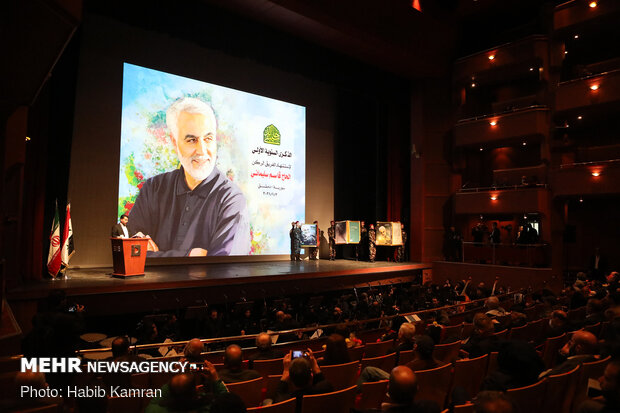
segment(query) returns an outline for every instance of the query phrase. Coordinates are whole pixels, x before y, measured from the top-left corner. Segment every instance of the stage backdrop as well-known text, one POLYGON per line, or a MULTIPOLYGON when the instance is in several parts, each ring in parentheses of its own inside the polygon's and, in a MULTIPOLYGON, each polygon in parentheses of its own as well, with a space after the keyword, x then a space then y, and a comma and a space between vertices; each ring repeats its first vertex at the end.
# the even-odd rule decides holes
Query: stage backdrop
MULTIPOLYGON (((119 217, 119 197, 130 196, 130 184, 118 185, 125 176, 126 155, 121 155, 121 130, 123 91, 123 76, 125 63, 155 70, 184 77, 188 83, 198 81, 208 90, 216 85, 270 98, 268 102, 291 102, 290 110, 305 111, 306 140, 300 149, 282 148, 297 157, 291 168, 305 168, 305 174, 294 178, 306 191, 296 189, 291 198, 294 220, 311 222, 318 219, 321 230, 326 230, 333 215, 334 198, 333 185, 334 179, 333 154, 335 93, 332 86, 250 60, 209 49, 159 33, 139 29, 86 12, 82 26, 82 43, 77 87, 69 185, 76 253, 71 260, 71 266, 81 268, 111 266, 110 229, 119 217)), ((261 147, 277 147, 264 142, 248 146, 236 145, 237 139, 242 139, 225 106, 213 103, 216 116, 229 120, 218 129, 229 142, 223 143, 223 147, 242 148, 250 164, 244 166, 248 175, 257 172, 250 167, 262 155, 251 151, 261 147)), ((287 238, 292 218, 288 218, 281 234, 269 234, 273 241, 273 252, 259 255, 202 258, 208 262, 215 260, 235 261, 289 259, 288 250, 279 252, 278 236, 287 238)), ((225 174, 231 168, 223 165, 235 164, 231 177, 241 186, 243 171, 233 161, 234 152, 221 151, 219 161, 225 174)), ((282 144, 287 146, 286 136, 291 132, 286 123, 269 119, 268 125, 273 124, 279 132, 282 144)), ((245 190, 257 192, 259 183, 250 188, 251 180, 246 174, 245 190)), ((145 147, 138 143, 133 150, 144 158, 145 147)), ((166 259, 166 263, 185 262, 188 258, 166 259)), ((266 133, 273 138, 277 135, 270 127, 266 133)), ((258 213, 259 206, 247 205, 258 213)), ((143 162, 143 178, 148 169, 143 162)), ((282 202, 284 209, 290 204, 282 202)), ((157 173, 154 168, 147 173, 157 173)))
MULTIPOLYGON (((290 252, 289 226, 292 221, 305 222, 305 158, 306 134, 305 107, 151 69, 125 63, 123 77, 122 117, 119 179, 118 215, 129 214, 131 227, 131 210, 146 179, 180 168, 180 162, 166 122, 166 111, 171 104, 182 98, 196 98, 210 105, 217 118, 216 153, 216 167, 244 194, 249 214, 248 254, 286 254, 290 252)), ((212 197, 205 202, 215 202, 212 197)))

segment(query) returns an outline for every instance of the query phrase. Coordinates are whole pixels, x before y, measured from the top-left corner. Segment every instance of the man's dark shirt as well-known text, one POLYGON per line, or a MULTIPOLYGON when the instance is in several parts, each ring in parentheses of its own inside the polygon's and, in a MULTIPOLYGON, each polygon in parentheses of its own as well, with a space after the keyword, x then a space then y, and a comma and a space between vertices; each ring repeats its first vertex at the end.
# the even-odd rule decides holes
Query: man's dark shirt
POLYGON ((247 369, 233 371, 228 369, 223 369, 218 372, 218 374, 221 380, 225 383, 235 383, 242 382, 255 379, 261 377, 260 373, 255 370, 247 369))
POLYGON ((149 256, 159 257, 168 256, 187 256, 192 248, 202 248, 208 251, 208 256, 221 255, 246 255, 250 248, 250 236, 248 212, 245 198, 237 186, 224 176, 218 169, 214 168, 211 174, 192 191, 186 184, 184 168, 158 175, 147 180, 144 184, 129 215, 132 223, 132 230, 150 235, 159 248, 158 252, 148 252, 149 256))

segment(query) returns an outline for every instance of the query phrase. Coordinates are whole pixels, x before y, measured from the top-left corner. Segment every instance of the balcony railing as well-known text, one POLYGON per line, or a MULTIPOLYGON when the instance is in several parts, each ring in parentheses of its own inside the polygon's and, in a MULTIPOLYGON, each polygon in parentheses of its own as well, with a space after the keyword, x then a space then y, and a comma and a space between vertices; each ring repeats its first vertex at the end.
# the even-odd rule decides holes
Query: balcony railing
POLYGON ((545 243, 535 244, 491 244, 471 242, 463 242, 462 251, 463 262, 471 262, 484 263, 496 265, 522 266, 535 267, 547 267, 549 262, 549 257, 550 245, 545 243))

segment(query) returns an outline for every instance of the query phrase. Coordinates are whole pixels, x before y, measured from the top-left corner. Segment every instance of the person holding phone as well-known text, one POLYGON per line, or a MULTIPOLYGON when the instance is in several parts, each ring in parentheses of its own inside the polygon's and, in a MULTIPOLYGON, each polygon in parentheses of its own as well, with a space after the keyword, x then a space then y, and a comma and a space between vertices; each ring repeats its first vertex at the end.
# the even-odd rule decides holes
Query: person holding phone
POLYGON ((291 351, 283 358, 283 374, 278 386, 276 395, 274 399, 274 403, 296 398, 297 400, 296 412, 300 413, 302 400, 304 395, 328 393, 334 391, 333 385, 324 378, 316 359, 313 354, 310 348, 306 352, 300 351, 291 351))

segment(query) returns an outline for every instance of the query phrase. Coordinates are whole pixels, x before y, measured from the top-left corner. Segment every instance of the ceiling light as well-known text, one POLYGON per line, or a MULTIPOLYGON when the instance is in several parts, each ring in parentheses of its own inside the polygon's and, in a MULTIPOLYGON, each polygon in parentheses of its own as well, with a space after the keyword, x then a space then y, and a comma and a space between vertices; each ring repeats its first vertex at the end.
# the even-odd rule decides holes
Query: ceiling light
POLYGON ((577 117, 578 120, 582 120, 583 118, 581 115, 577 117))
POLYGON ((493 201, 497 200, 497 196, 496 195, 492 195, 491 194, 490 199, 493 201))
POLYGON ((579 36, 577 33, 575 36, 574 34, 574 39, 578 39, 579 37, 579 36))
POLYGON ((491 126, 496 126, 497 122, 497 121, 494 120, 489 122, 491 126))
POLYGON ((491 62, 493 60, 495 59, 495 55, 489 55, 488 58, 491 62))
POLYGON ((479 151, 483 151, 483 148, 481 147, 480 146, 479 151))
POLYGON ((597 2, 595 1, 593 1, 589 3, 589 7, 592 8, 596 8, 597 6, 597 2))
POLYGON ((569 51, 564 51, 565 56, 568 52, 569 51))
POLYGON ((594 171, 596 172, 592 172, 592 176, 596 177, 600 176, 600 172, 598 171, 594 171))
POLYGON ((522 146, 526 146, 527 144, 526 140, 525 142, 524 140, 522 143, 522 146))
POLYGON ((534 71, 534 69, 535 68, 531 67, 530 66, 529 71, 534 71))
POLYGON ((472 81, 471 86, 472 88, 476 87, 476 83, 473 83, 472 81))
POLYGON ((583 203, 584 201, 582 197, 580 197, 579 200, 580 203, 583 203))
POLYGON ((590 88, 593 92, 594 91, 598 90, 599 86, 600 85, 595 84, 593 85, 591 85, 590 88))

